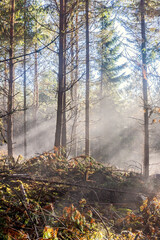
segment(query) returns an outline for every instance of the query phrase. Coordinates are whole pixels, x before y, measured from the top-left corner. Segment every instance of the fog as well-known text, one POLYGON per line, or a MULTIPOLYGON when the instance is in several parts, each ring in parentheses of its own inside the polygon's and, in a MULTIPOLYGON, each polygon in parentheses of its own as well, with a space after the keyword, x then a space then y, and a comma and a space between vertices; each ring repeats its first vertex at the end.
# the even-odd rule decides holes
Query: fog
MULTIPOLYGON (((142 172, 144 153, 143 114, 143 110, 142 105, 140 100, 136 102, 132 102, 130 105, 125 107, 125 105, 119 106, 110 98, 105 98, 102 104, 101 115, 98 121, 97 117, 97 123, 93 126, 91 134, 91 139, 94 139, 91 143, 92 155, 99 161, 122 169, 131 170, 138 172, 142 172)), ((159 155, 160 157, 160 136, 159 132, 160 126, 159 121, 155 124, 152 123, 154 116, 152 116, 149 121, 150 139, 150 174, 160 173, 158 166, 160 163, 159 155)), ((96 115, 94 110, 92 113, 92 119, 96 119, 96 115)))
MULTIPOLYGON (((90 148, 91 156, 95 158, 98 161, 106 165, 116 166, 121 169, 132 170, 138 172, 142 172, 143 160, 143 143, 144 139, 143 132, 143 109, 140 101, 134 101, 127 105, 125 103, 121 104, 117 104, 111 96, 109 96, 91 106, 90 113, 90 148)), ((40 114, 37 117, 37 126, 34 128, 34 120, 31 110, 27 110, 27 158, 43 153, 45 151, 52 151, 54 147, 56 116, 56 110, 49 114, 50 118, 45 117, 40 114)), ((159 132, 160 124, 156 123, 152 125, 153 116, 150 120, 150 174, 159 173, 160 158, 159 160, 160 152, 160 136, 159 132)), ((14 123, 15 127, 14 132, 14 152, 15 156, 24 155, 23 143, 24 139, 23 134, 23 111, 20 114, 14 117, 14 123)), ((78 144, 77 149, 78 155, 84 155, 84 142, 85 136, 84 127, 85 123, 84 118, 84 109, 81 109, 78 116, 77 139, 78 144)), ((67 124, 68 158, 73 157, 73 149, 71 135, 71 129, 74 120, 72 118, 67 124)), ((7 149, 4 145, 0 148, 7 149)))

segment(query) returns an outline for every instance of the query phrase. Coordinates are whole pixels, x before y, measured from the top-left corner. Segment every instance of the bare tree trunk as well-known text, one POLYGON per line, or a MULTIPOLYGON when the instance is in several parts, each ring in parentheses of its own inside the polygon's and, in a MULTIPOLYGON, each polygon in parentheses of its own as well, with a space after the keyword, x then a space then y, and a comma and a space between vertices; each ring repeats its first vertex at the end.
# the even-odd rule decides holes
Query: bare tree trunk
POLYGON ((23 85, 24 89, 24 158, 28 157, 27 156, 27 131, 26 116, 26 108, 27 110, 26 101, 26 0, 24 0, 24 81, 23 83, 24 87, 23 85))
POLYGON ((89 137, 89 13, 89 0, 86 0, 86 102, 85 125, 85 155, 89 156, 88 155, 90 154, 89 137))
POLYGON ((64 76, 64 86, 63 99, 62 103, 63 105, 62 114, 63 112, 62 117, 62 141, 63 155, 66 156, 66 149, 67 151, 66 146, 66 140, 67 142, 66 133, 67 129, 66 128, 66 94, 65 90, 66 86, 66 76, 64 76))
POLYGON ((35 136, 35 147, 36 149, 38 145, 37 142, 37 137, 36 139, 37 133, 37 114, 39 103, 39 95, 38 80, 38 62, 37 51, 36 53, 37 49, 37 41, 35 44, 35 53, 34 58, 35 56, 35 61, 34 63, 35 67, 34 72, 35 70, 34 77, 34 114, 33 112, 34 116, 34 120, 35 136))
MULTIPOLYGON (((8 109, 7 108, 7 103, 8 91, 8 87, 7 83, 8 79, 7 62, 5 61, 4 64, 4 76, 3 91, 3 110, 6 115, 8 109)), ((6 129, 7 119, 6 116, 3 120, 3 128, 1 130, 2 132, 1 133, 4 143, 7 143, 6 136, 6 129)), ((5 59, 6 61, 6 51, 5 53, 5 59)))
MULTIPOLYGON (((5 113, 7 110, 7 104, 6 100, 7 94, 7 62, 5 61, 4 64, 4 82, 3 86, 4 90, 3 101, 3 106, 5 113)), ((6 52, 5 54, 5 60, 6 60, 6 52)))
POLYGON ((13 157, 13 124, 12 120, 13 102, 13 96, 14 74, 14 59, 13 61, 14 53, 14 24, 15 6, 15 0, 11 0, 10 5, 11 3, 11 9, 10 26, 10 41, 9 58, 10 58, 9 65, 9 84, 8 101, 8 111, 7 128, 7 134, 8 152, 8 156, 13 157))
POLYGON ((78 86, 78 68, 79 54, 78 37, 78 11, 79 1, 77 1, 76 18, 76 63, 75 78, 75 82, 74 86, 73 91, 75 110, 75 119, 73 132, 74 140, 73 142, 74 156, 77 156, 77 123, 78 107, 77 98, 78 98, 77 94, 78 86))
POLYGON ((72 16, 71 23, 71 34, 70 38, 71 48, 71 86, 72 84, 71 91, 71 104, 73 119, 72 131, 71 136, 71 144, 72 142, 71 148, 71 152, 72 152, 74 156, 76 156, 75 153, 76 150, 75 149, 76 145, 75 147, 75 136, 76 138, 75 133, 76 135, 75 130, 75 122, 76 118, 75 113, 75 85, 76 77, 74 80, 74 36, 73 32, 74 28, 74 16, 72 16))
MULTIPOLYGON (((103 71, 103 57, 102 55, 101 64, 101 71, 100 84, 100 115, 101 113, 102 107, 103 93, 103 74, 104 76, 103 71)), ((103 45, 102 47, 102 52, 103 50, 103 45)))
POLYGON ((103 35, 104 23, 104 19, 102 16, 102 32, 101 32, 102 34, 101 39, 102 37, 101 44, 101 52, 102 50, 101 55, 101 71, 100 86, 100 114, 102 118, 101 112, 102 108, 103 90, 103 86, 104 70, 104 65, 103 67, 104 63, 104 42, 103 35))
POLYGON ((146 57, 146 35, 145 16, 145 0, 141 0, 140 4, 141 12, 141 31, 142 43, 141 47, 142 59, 142 69, 143 87, 143 91, 144 109, 144 160, 143 169, 144 175, 147 179, 149 175, 149 126, 148 107, 148 95, 147 91, 148 85, 147 80, 147 76, 146 57))
POLYGON ((60 0, 60 11, 59 30, 59 65, 58 84, 58 97, 57 116, 56 124, 55 143, 55 147, 59 148, 61 144, 62 123, 62 119, 63 103, 64 84, 64 47, 65 31, 64 27, 65 17, 65 0, 60 0))
MULTIPOLYGON (((103 89, 104 73, 104 43, 103 34, 104 24, 104 20, 102 16, 101 22, 102 20, 102 24, 101 39, 101 64, 100 75, 101 73, 100 78, 100 90, 99 94, 100 94, 99 110, 100 124, 103 124, 103 112, 104 96, 103 89)), ((104 137, 102 133, 101 133, 98 139, 97 146, 98 146, 100 151, 101 147, 102 146, 103 146, 104 137)))
POLYGON ((74 24, 73 22, 74 20, 72 17, 71 28, 70 42, 71 44, 71 74, 70 72, 71 76, 70 74, 71 80, 71 84, 73 87, 71 87, 71 100, 73 104, 74 101, 73 91, 74 87, 74 41, 73 42, 74 36, 73 32, 74 24))
POLYGON ((64 27, 63 25, 64 33, 65 31, 63 42, 64 40, 63 47, 64 45, 63 54, 63 66, 64 64, 63 69, 63 99, 62 106, 63 104, 62 109, 62 120, 63 118, 62 125, 62 143, 63 151, 63 155, 66 156, 66 145, 67 139, 66 135, 67 131, 66 126, 66 27, 67 29, 66 22, 66 8, 67 0, 65 0, 64 5, 64 19, 63 23, 64 27))
MULTIPOLYGON (((74 25, 73 20, 74 20, 72 16, 71 29, 70 41, 71 45, 71 85, 74 86, 74 80, 73 76, 74 72, 74 45, 73 38, 74 40, 73 29, 74 25)), ((71 87, 71 99, 72 103, 74 101, 73 96, 73 87, 71 87)))

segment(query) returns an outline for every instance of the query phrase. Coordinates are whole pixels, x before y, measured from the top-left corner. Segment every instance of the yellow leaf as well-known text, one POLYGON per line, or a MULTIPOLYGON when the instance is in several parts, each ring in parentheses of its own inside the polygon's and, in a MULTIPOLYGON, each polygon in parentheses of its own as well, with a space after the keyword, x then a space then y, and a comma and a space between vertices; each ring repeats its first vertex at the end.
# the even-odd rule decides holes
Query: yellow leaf
POLYGON ((45 226, 43 233, 43 239, 52 239, 54 235, 54 231, 53 228, 52 228, 49 226, 45 226))
POLYGON ((85 203, 86 205, 86 198, 85 200, 84 198, 80 200, 79 203, 84 205, 85 203))

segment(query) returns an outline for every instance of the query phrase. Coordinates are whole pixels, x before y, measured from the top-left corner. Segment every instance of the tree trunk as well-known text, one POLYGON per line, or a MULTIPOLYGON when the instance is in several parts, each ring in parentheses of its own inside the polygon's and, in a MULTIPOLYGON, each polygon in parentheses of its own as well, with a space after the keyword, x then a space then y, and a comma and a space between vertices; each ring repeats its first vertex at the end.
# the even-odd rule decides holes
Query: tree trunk
POLYGON ((6 58, 6 54, 5 52, 5 56, 4 69, 4 82, 3 86, 4 90, 3 99, 3 108, 6 113, 7 110, 7 104, 6 100, 7 94, 7 65, 6 58))
MULTIPOLYGON (((100 84, 100 116, 101 114, 102 107, 103 93, 103 74, 104 76, 103 71, 103 57, 102 55, 101 62, 101 71, 100 84)), ((103 50, 103 44, 102 46, 102 52, 103 50)))
POLYGON ((73 87, 71 87, 71 100, 74 106, 74 98, 73 93, 74 85, 74 33, 73 35, 74 21, 73 23, 74 19, 75 18, 72 18, 71 27, 70 44, 71 42, 71 71, 70 75, 71 79, 71 84, 73 87))
POLYGON ((71 105, 73 120, 72 128, 71 132, 71 136, 70 140, 71 144, 71 153, 73 153, 74 149, 74 123, 75 125, 74 116, 74 93, 73 95, 74 87, 74 40, 73 42, 74 36, 73 32, 74 24, 74 18, 72 15, 71 24, 71 33, 70 37, 71 49, 71 67, 70 71, 71 85, 72 86, 70 90, 71 98, 71 105))
POLYGON ((88 155, 90 154, 89 139, 89 13, 89 0, 86 0, 86 103, 85 120, 85 155, 89 156, 88 155))
MULTIPOLYGON (((104 98, 103 94, 104 95, 103 91, 104 71, 104 40, 103 36, 104 24, 104 18, 103 16, 101 20, 102 24, 101 39, 101 60, 100 75, 101 73, 100 78, 100 92, 99 90, 100 97, 99 110, 100 124, 103 124, 103 115, 104 99, 102 98, 104 98)), ((103 133, 102 131, 98 139, 97 146, 99 146, 99 151, 103 145, 104 141, 103 143, 104 139, 103 133)))
POLYGON ((71 109, 72 107, 73 123, 72 127, 71 142, 72 142, 71 151, 74 157, 78 156, 77 155, 77 132, 76 134, 77 130, 77 89, 78 71, 78 6, 79 2, 77 1, 76 9, 75 26, 76 27, 75 31, 75 35, 73 34, 74 28, 74 17, 72 18, 71 29, 71 40, 70 38, 71 46, 71 86, 72 84, 71 91, 71 102, 72 104, 71 109), (74 58, 74 46, 75 48, 75 61, 74 58), (76 43, 74 45, 74 38, 76 39, 76 43), (76 69, 74 71, 74 65, 76 65, 76 69))
POLYGON ((79 54, 78 37, 78 11, 79 1, 77 1, 76 18, 76 63, 75 78, 75 82, 73 90, 74 101, 75 113, 75 119, 73 133, 74 138, 73 147, 74 151, 73 153, 76 158, 77 155, 77 123, 78 107, 77 98, 78 98, 77 94, 78 88, 78 74, 79 76, 78 71, 79 54))
POLYGON ((64 84, 64 50, 65 28, 64 30, 65 22, 65 0, 60 0, 60 11, 59 30, 59 65, 58 84, 58 97, 57 116, 56 124, 55 143, 55 147, 58 148, 60 147, 61 143, 62 124, 62 120, 63 102, 64 84))
POLYGON ((8 101, 8 111, 7 128, 7 136, 8 152, 8 156, 13 157, 13 123, 12 119, 13 107, 13 97, 14 75, 14 59, 13 61, 14 53, 14 24, 15 6, 15 0, 11 0, 10 5, 11 3, 11 9, 10 26, 10 41, 9 58, 10 58, 9 63, 9 84, 8 101))
POLYGON ((144 157, 143 172, 145 177, 148 178, 149 174, 149 126, 148 107, 148 98, 147 89, 148 85, 147 80, 147 76, 146 57, 146 35, 145 16, 145 0, 141 0, 140 4, 141 12, 141 31, 142 43, 141 47, 142 61, 142 71, 143 87, 143 91, 144 109, 144 157))
POLYGON ((102 33, 101 39, 102 37, 101 44, 101 70, 100 85, 100 115, 102 118, 102 108, 103 92, 103 86, 104 70, 104 65, 103 67, 104 63, 104 41, 103 37, 104 23, 104 18, 103 16, 101 20, 102 22, 102 30, 101 35, 102 33))
POLYGON ((66 27, 67 29, 66 20, 66 8, 67 0, 65 0, 64 5, 64 18, 63 25, 64 33, 64 37, 63 42, 64 40, 63 47, 63 66, 64 64, 63 69, 63 93, 62 110, 62 120, 63 118, 62 125, 62 141, 63 155, 66 156, 66 150, 67 152, 66 145, 67 140, 66 133, 67 129, 66 128, 66 27))
POLYGON ((34 121, 35 137, 35 150, 36 150, 38 146, 37 139, 37 114, 39 103, 39 95, 38 80, 38 64, 37 51, 36 53, 37 49, 37 41, 35 44, 35 53, 34 58, 35 56, 35 61, 34 63, 35 67, 34 72, 35 70, 34 77, 34 111, 33 115, 34 121))
POLYGON ((26 0, 24 0, 24 83, 23 81, 24 87, 23 85, 24 89, 24 158, 28 157, 27 156, 27 132, 26 117, 26 106, 27 108, 26 103, 26 0))

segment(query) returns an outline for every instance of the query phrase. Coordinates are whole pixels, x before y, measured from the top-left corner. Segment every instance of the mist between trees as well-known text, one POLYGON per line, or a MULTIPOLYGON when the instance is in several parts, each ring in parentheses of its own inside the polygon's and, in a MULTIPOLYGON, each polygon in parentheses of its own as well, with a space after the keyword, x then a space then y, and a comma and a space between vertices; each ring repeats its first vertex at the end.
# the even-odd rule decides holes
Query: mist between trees
POLYGON ((73 0, 45 1, 27 0, 21 1, 13 0, 9 1, 1 0, 0 5, 1 10, 0 31, 1 38, 0 43, 0 132, 1 148, 10 157, 23 154, 24 160, 36 154, 57 149, 67 157, 82 155, 91 155, 101 162, 129 169, 130 168, 143 173, 145 177, 154 172, 159 161, 159 127, 160 102, 159 95, 160 70, 159 55, 160 51, 159 38, 160 5, 158 0, 129 0, 123 1, 111 0, 105 1, 73 0))

